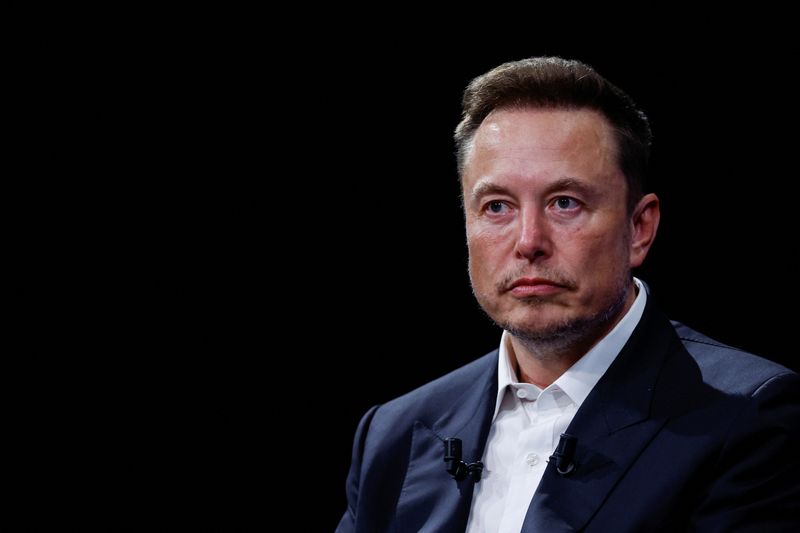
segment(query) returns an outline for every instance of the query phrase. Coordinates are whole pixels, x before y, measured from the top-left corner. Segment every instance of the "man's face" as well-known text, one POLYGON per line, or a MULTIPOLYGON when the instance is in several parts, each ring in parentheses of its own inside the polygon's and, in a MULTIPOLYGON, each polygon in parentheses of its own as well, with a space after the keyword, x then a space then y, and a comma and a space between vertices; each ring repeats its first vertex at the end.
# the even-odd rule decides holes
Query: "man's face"
POLYGON ((610 125, 600 113, 589 110, 507 109, 491 113, 478 129, 465 165, 463 180, 470 276, 476 297, 490 317, 504 328, 544 340, 575 327, 613 324, 632 299, 622 302, 630 283, 630 270, 644 259, 643 254, 632 253, 631 240, 632 225, 626 209, 627 185, 616 159, 617 146, 610 125))

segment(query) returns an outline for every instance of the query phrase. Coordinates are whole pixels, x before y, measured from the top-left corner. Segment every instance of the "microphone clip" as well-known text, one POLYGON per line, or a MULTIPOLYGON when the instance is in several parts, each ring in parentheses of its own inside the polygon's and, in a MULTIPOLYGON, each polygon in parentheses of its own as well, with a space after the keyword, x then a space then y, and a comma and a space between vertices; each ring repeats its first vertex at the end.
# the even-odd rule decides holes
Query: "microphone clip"
POLYGON ((553 462, 555 466, 557 473, 562 476, 569 476, 574 472, 577 466, 574 459, 576 449, 577 437, 563 433, 560 438, 557 448, 549 458, 548 462, 553 462))
POLYGON ((456 438, 445 438, 444 443, 445 447, 444 460, 446 463, 446 470, 455 480, 460 481, 464 479, 469 474, 475 483, 480 481, 484 464, 480 461, 469 463, 465 463, 462 459, 462 443, 460 439, 456 438))

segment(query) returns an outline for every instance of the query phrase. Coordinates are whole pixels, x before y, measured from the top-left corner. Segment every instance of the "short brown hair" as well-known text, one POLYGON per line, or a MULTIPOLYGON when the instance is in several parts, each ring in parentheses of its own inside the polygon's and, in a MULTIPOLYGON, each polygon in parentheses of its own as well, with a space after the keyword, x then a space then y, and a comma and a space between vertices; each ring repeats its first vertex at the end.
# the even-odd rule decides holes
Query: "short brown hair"
POLYGON ((628 210, 631 211, 643 194, 652 135, 647 117, 627 94, 601 76, 589 66, 578 61, 552 57, 534 57, 523 60, 505 63, 472 80, 465 90, 462 102, 463 118, 455 130, 455 137, 459 175, 463 176, 466 159, 474 134, 483 121, 493 110, 503 108, 518 108, 591 109, 602 113, 610 123, 615 133, 618 145, 618 163, 628 183, 628 210))

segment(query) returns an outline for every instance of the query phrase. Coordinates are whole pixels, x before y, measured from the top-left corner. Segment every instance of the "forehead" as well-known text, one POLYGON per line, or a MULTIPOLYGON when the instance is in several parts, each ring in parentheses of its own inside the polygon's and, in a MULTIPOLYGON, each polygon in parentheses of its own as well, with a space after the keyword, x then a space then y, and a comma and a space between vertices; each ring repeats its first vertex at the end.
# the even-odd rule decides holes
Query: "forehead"
POLYGON ((587 109, 500 109, 491 113, 477 130, 465 162, 462 184, 465 193, 470 194, 479 183, 505 187, 520 186, 526 189, 537 185, 550 186, 554 181, 566 179, 592 186, 623 190, 625 186, 625 179, 618 163, 615 135, 607 119, 599 112, 587 109))
POLYGON ((616 145, 612 129, 606 118, 598 112, 590 109, 500 109, 492 112, 483 122, 476 132, 472 148, 472 155, 490 155, 494 152, 502 152, 511 156, 516 154, 546 159, 550 157, 564 158, 573 155, 593 156, 603 158, 616 153, 616 145))

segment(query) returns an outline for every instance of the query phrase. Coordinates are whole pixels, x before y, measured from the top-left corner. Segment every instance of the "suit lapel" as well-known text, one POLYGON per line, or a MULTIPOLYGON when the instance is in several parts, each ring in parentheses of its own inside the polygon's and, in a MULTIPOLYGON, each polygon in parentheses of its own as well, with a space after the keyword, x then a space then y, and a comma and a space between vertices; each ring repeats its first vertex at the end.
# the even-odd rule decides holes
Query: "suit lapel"
POLYGON ((483 373, 480 381, 464 385, 464 393, 459 397, 454 397, 442 416, 433 421, 417 420, 414 424, 408 468, 398 502, 396 522, 398 526, 397 531, 432 531, 444 533, 465 531, 474 485, 470 478, 457 482, 446 472, 444 460, 444 438, 454 437, 462 439, 463 461, 472 462, 481 459, 490 427, 497 394, 497 353, 487 361, 493 366, 483 373))
POLYGON ((565 477, 558 474, 553 464, 549 464, 530 504, 522 530, 524 532, 561 532, 578 530, 585 526, 626 471, 666 422, 665 413, 660 410, 656 417, 651 413, 657 384, 665 359, 679 342, 667 320, 658 313, 648 301, 642 320, 617 358, 581 406, 566 432, 577 437, 576 461, 578 466, 573 474, 565 477))

